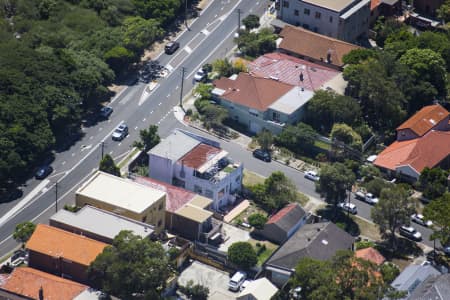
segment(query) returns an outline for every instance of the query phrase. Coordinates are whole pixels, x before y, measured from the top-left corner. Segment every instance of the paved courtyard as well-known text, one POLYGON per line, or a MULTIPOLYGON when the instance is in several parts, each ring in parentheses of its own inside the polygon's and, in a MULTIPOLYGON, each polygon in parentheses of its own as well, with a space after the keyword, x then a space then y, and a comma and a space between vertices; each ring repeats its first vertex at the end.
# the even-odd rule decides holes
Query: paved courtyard
POLYGON ((189 280, 192 280, 195 284, 197 283, 209 288, 209 295, 208 299, 213 300, 222 300, 235 299, 238 293, 234 293, 228 290, 229 274, 226 272, 217 269, 205 264, 195 261, 191 265, 182 272, 179 277, 178 282, 179 285, 186 285, 189 280))
POLYGON ((250 235, 248 231, 239 228, 229 224, 223 223, 223 227, 222 228, 225 233, 225 241, 219 246, 219 250, 224 252, 226 253, 228 249, 228 247, 232 245, 233 243, 241 241, 247 241, 250 239, 250 235))

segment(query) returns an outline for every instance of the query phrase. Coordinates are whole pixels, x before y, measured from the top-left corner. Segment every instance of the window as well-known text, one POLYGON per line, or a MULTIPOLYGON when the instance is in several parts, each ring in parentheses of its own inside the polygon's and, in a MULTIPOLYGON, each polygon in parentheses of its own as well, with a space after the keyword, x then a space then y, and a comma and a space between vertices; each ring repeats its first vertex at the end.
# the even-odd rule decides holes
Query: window
POLYGON ((333 21, 333 17, 331 15, 329 18, 329 22, 332 23, 333 21))
POLYGON ((142 222, 144 222, 145 223, 147 219, 147 216, 145 216, 142 218, 142 222))
POLYGON ((224 189, 221 189, 218 194, 218 197, 219 199, 223 197, 225 193, 224 189))
POLYGON ((163 206, 162 203, 161 203, 158 208, 160 210, 162 210, 163 206))
POLYGON ((321 17, 321 13, 320 12, 316 12, 315 14, 315 18, 318 19, 322 18, 321 17))
POLYGON ((289 2, 285 0, 284 2, 283 0, 283 7, 289 8, 289 2))
POLYGON ((310 10, 306 8, 304 10, 304 14, 306 15, 310 15, 310 10))
POLYGON ((280 122, 280 114, 277 112, 272 112, 272 120, 276 122, 280 122))
POLYGON ((294 10, 294 14, 295 16, 299 16, 299 11, 298 10, 294 10))
POLYGON ((159 220, 157 224, 157 225, 159 228, 162 224, 162 220, 159 220))
POLYGON ((205 196, 209 198, 213 198, 213 192, 212 191, 207 189, 206 191, 205 189, 205 196))
POLYGON ((194 185, 194 192, 200 194, 202 194, 202 187, 198 186, 199 185, 194 185))

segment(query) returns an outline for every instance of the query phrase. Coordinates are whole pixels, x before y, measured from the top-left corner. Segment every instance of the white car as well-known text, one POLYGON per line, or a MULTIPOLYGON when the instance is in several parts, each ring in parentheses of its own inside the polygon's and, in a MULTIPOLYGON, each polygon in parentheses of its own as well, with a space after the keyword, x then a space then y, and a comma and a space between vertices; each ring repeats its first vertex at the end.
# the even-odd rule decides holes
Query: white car
POLYGON ((316 171, 306 171, 304 177, 310 180, 315 181, 319 181, 320 178, 316 171))
POLYGON ((357 214, 357 208, 355 204, 346 202, 342 202, 338 204, 338 207, 343 210, 349 212, 353 214, 357 214))
POLYGON ((376 205, 379 201, 380 200, 371 193, 368 193, 365 195, 365 199, 364 199, 367 203, 375 205, 375 203, 376 205))
POLYGON ((425 220, 424 216, 421 214, 416 214, 418 213, 411 215, 411 220, 414 222, 423 226, 429 227, 433 225, 432 221, 428 220, 425 220))
POLYGON ((194 80, 198 82, 204 81, 206 79, 206 75, 207 75, 205 71, 203 69, 199 69, 194 76, 194 80))
POLYGON ((228 284, 228 288, 231 290, 236 292, 240 290, 241 285, 243 284, 247 277, 247 276, 246 272, 241 271, 237 271, 232 277, 229 282, 228 284))
POLYGON ((404 236, 408 238, 416 241, 420 241, 422 238, 422 237, 421 233, 411 226, 408 226, 404 225, 400 227, 399 230, 400 235, 404 236))

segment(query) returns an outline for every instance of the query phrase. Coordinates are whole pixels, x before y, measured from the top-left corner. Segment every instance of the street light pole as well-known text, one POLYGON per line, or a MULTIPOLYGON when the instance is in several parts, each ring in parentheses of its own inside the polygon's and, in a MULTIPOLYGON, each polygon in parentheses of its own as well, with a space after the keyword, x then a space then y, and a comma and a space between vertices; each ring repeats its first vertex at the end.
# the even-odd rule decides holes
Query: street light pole
POLYGON ((185 0, 185 25, 188 30, 189 30, 188 26, 187 13, 187 6, 188 8, 187 0, 185 0))
POLYGON ((55 212, 59 211, 58 210, 58 181, 56 181, 55 186, 55 212))
POLYGON ((237 9, 238 21, 238 26, 237 31, 239 34, 241 23, 241 9, 237 9))
POLYGON ((183 100, 183 94, 184 78, 186 70, 185 67, 182 67, 181 70, 181 82, 180 97, 179 102, 180 100, 180 106, 183 110, 182 98, 183 100))

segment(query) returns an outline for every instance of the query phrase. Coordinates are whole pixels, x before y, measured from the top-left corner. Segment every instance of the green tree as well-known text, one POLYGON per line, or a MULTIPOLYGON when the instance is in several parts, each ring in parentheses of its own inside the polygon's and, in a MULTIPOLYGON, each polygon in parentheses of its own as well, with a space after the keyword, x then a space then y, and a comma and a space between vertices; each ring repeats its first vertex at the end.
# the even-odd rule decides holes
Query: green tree
POLYGON ((228 249, 227 253, 229 261, 241 268, 245 270, 249 269, 257 264, 257 256, 255 251, 250 243, 246 242, 234 242, 228 249))
POLYGON ((268 219, 267 217, 260 213, 252 213, 248 218, 248 220, 249 224, 257 229, 263 229, 264 226, 268 219))
POLYGON ((209 289, 206 287, 199 284, 194 284, 193 280, 189 280, 186 285, 187 286, 181 286, 179 287, 181 292, 186 295, 189 299, 196 300, 207 300, 208 298, 209 293, 209 289))
POLYGON ((315 92, 314 96, 312 98, 308 103, 307 112, 307 121, 317 130, 327 133, 331 130, 334 123, 345 123, 351 126, 353 126, 360 122, 361 118, 361 109, 356 100, 350 97, 340 95, 333 91, 320 90, 315 92))
MULTIPOLYGON (((367 183, 369 182, 376 178, 381 177, 381 173, 380 169, 371 164, 369 165, 362 165, 360 169, 360 171, 361 177, 365 180, 363 181, 367 183)), ((381 193, 381 188, 380 191, 381 193)))
POLYGON ((388 262, 389 263, 384 263, 384 264, 380 266, 380 269, 384 282, 388 284, 392 283, 396 277, 400 274, 400 270, 399 269, 395 264, 388 262))
POLYGON ((207 129, 211 128, 216 130, 221 131, 225 130, 225 127, 223 125, 223 121, 228 118, 228 110, 225 108, 218 105, 210 104, 209 104, 204 107, 203 116, 202 121, 203 119, 204 124, 207 129))
POLYGON ((233 67, 229 60, 225 58, 226 59, 218 59, 216 60, 212 63, 213 67, 213 71, 218 73, 220 77, 228 77, 232 75, 233 67))
POLYGON ((108 154, 106 154, 100 162, 99 170, 116 176, 120 176, 120 170, 116 165, 114 162, 113 158, 108 154))
POLYGON ((265 53, 271 52, 276 49, 276 42, 277 37, 270 28, 264 28, 257 32, 239 31, 239 37, 236 38, 235 41, 239 50, 244 54, 252 57, 256 57, 265 53))
POLYGON ((168 276, 168 267, 167 256, 162 247, 159 243, 135 235, 128 231, 121 231, 114 239, 112 245, 105 248, 103 252, 93 261, 89 267, 88 272, 90 280, 100 286, 103 291, 123 299, 131 299, 138 295, 142 295, 147 299, 159 299, 159 296, 165 287, 168 276))
POLYGON ((23 243, 27 242, 32 235, 36 227, 37 226, 33 223, 28 221, 29 222, 24 222, 16 225, 15 230, 13 234, 13 238, 19 243, 23 243))
POLYGON ((355 49, 351 51, 343 56, 343 62, 346 64, 357 64, 361 62, 370 58, 376 57, 377 52, 371 49, 361 48, 359 49, 355 49))
POLYGON ((262 206, 266 211, 271 212, 274 210, 279 210, 287 204, 291 202, 295 202, 297 199, 297 191, 296 187, 293 182, 280 171, 276 171, 271 174, 268 178, 266 178, 263 184, 258 184, 252 187, 251 188, 253 194, 256 201, 258 205, 262 206))
POLYGON ((427 205, 425 206, 424 213, 425 218, 429 220, 433 221, 433 233, 432 238, 440 240, 442 245, 450 245, 450 193, 448 192, 441 197, 432 201, 427 205))
POLYGON ((381 191, 386 188, 389 188, 393 186, 393 184, 386 181, 380 177, 376 177, 364 184, 364 186, 368 192, 369 192, 378 197, 381 195, 381 191))
POLYGON ((438 167, 432 169, 425 167, 421 174, 419 178, 419 184, 425 198, 432 200, 442 196, 447 190, 448 180, 448 172, 438 167))
POLYGON ((213 88, 214 87, 210 84, 200 83, 195 87, 194 91, 196 95, 197 93, 200 97, 200 99, 205 99, 209 100, 211 97, 211 92, 213 88))
POLYGON ((124 39, 123 41, 126 48, 139 53, 146 47, 151 44, 155 41, 162 36, 162 30, 160 27, 160 23, 153 19, 149 19, 147 20, 138 16, 126 18, 123 23, 124 29, 124 39))
POLYGON ((446 0, 437 10, 437 14, 439 18, 445 22, 449 22, 450 20, 450 0, 446 0))
POLYGON ((407 66, 412 70, 417 82, 425 81, 428 82, 438 91, 439 95, 445 95, 446 85, 446 71, 445 66, 446 64, 441 55, 430 49, 420 49, 414 48, 409 50, 399 58, 399 62, 407 66))
POLYGON ((349 191, 355 181, 355 176, 353 172, 347 168, 344 164, 338 162, 331 165, 326 165, 321 168, 320 177, 318 184, 318 189, 322 195, 324 195, 327 201, 331 202, 334 206, 335 211, 339 202, 343 201, 346 197, 346 191, 349 191))
POLYGON ((250 14, 242 20, 242 23, 245 25, 246 29, 246 30, 250 30, 254 28, 258 28, 260 25, 259 20, 259 16, 252 14, 250 14))
POLYGON ((344 123, 335 123, 332 129, 330 134, 331 138, 340 141, 357 150, 360 151, 362 150, 362 139, 360 135, 351 128, 351 127, 344 123))
POLYGON ((148 129, 140 130, 140 141, 134 142, 133 145, 134 146, 146 152, 153 148, 155 146, 160 142, 160 137, 158 134, 158 126, 156 125, 150 125, 148 129))
POLYGON ((288 125, 284 127, 281 133, 276 137, 275 141, 277 145, 285 147, 294 152, 303 154, 310 153, 313 147, 318 134, 311 126, 301 122, 294 126, 288 125))
POLYGON ((264 130, 259 133, 256 138, 257 141, 261 148, 265 150, 269 150, 273 143, 274 139, 273 134, 269 131, 264 129, 264 130))
POLYGON ((380 194, 379 201, 371 210, 371 218, 379 227, 380 232, 384 238, 388 238, 391 243, 391 248, 395 251, 397 248, 397 238, 395 234, 396 230, 401 226, 410 222, 410 216, 416 211, 416 203, 413 199, 409 197, 407 189, 397 186, 383 189, 380 194))

